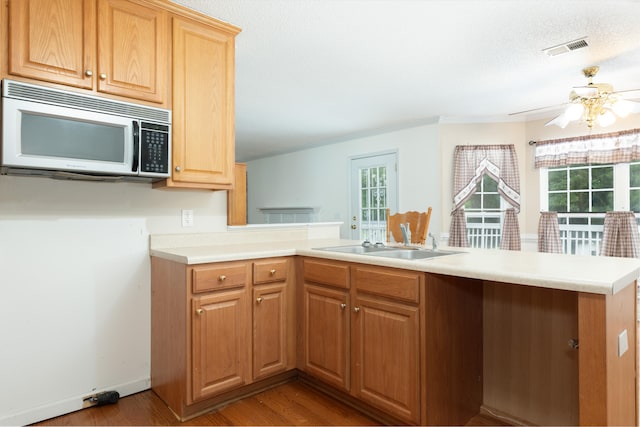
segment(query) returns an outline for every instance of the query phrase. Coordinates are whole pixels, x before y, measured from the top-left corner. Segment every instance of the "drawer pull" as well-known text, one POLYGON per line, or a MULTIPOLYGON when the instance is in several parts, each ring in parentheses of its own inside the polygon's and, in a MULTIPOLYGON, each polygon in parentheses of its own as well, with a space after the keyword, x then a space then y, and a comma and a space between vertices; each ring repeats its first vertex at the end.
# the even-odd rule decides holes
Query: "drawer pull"
POLYGON ((345 303, 341 303, 340 306, 341 310, 347 309, 346 308, 347 305, 345 303))
POLYGON ((257 299, 256 297, 256 301, 258 304, 262 303, 263 299, 262 297, 258 297, 257 299))
POLYGON ((225 281, 227 277, 224 275, 220 275, 218 279, 220 282, 224 282, 225 281))
POLYGON ((196 314, 200 316, 202 315, 204 311, 202 310, 204 309, 199 308, 196 310, 196 314))
POLYGON ((270 275, 273 276, 276 274, 276 269, 271 269, 270 271, 270 275))

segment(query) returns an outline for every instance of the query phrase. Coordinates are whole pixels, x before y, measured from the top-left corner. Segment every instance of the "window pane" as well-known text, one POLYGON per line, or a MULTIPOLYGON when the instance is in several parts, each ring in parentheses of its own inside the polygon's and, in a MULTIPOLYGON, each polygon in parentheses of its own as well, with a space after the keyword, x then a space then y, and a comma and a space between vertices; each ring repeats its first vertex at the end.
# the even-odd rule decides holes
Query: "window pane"
POLYGON ((370 206, 374 208, 379 206, 378 191, 377 189, 371 189, 370 192, 370 198, 371 204, 370 206))
POLYGON ((500 222, 500 218, 498 217, 486 217, 485 219, 485 223, 488 224, 499 224, 500 222))
POLYGON ((493 193, 497 192, 497 189, 498 185, 496 181, 488 175, 484 175, 483 177, 484 185, 484 192, 493 192, 493 193))
POLYGON ((467 219, 467 223, 471 224, 474 223, 482 223, 482 218, 480 217, 468 217, 467 219))
POLYGON ((592 199, 592 212, 605 212, 613 210, 613 191, 600 191, 596 192, 593 192, 592 199))
POLYGON ((640 212, 640 190, 631 190, 630 193, 630 209, 635 212, 640 212))
POLYGON ((378 179, 379 177, 379 183, 381 187, 386 187, 387 183, 386 174, 386 167, 380 167, 379 170, 378 179))
POLYGON ((562 212, 567 212, 567 197, 566 193, 554 193, 549 195, 548 199, 549 201, 549 208, 548 206, 549 211, 562 212))
POLYGON ((386 221, 386 209, 380 209, 379 212, 379 220, 382 221, 386 221))
POLYGON ((360 171, 361 177, 361 188, 367 188, 368 186, 368 169, 361 169, 361 173, 360 171))
POLYGON ((480 209, 481 207, 481 203, 480 194, 475 193, 477 194, 472 195, 470 199, 465 203, 465 209, 480 209))
POLYGON ((630 164, 630 186, 633 187, 640 187, 640 163, 630 164))
POLYGON ((379 191, 379 198, 380 196, 379 203, 378 207, 387 207, 386 192, 386 188, 380 188, 379 191))
POLYGON ((364 208, 369 207, 367 195, 368 194, 368 190, 365 189, 361 191, 361 207, 364 208))
POLYGON ((371 221, 377 221, 378 219, 378 210, 376 209, 372 209, 371 212, 371 221))
POLYGON ((593 189, 613 189, 613 166, 608 167, 601 167, 592 169, 592 182, 591 184, 593 189))
POLYGON ((567 170, 550 170, 548 176, 548 181, 549 191, 566 190, 567 188, 567 170))
POLYGON ((602 218, 592 218, 591 220, 591 224, 594 225, 603 225, 604 223, 604 217, 600 217, 602 218))
POLYGON ((589 218, 583 217, 581 218, 569 218, 569 224, 576 225, 588 225, 589 218))
POLYGON ((370 169, 370 187, 377 187, 378 183, 377 168, 374 168, 370 169))
POLYGON ((585 189, 589 189, 589 173, 588 169, 571 169, 570 172, 570 189, 573 190, 585 189))
POLYGON ((485 194, 484 197, 484 208, 485 210, 490 209, 499 209, 500 207, 500 196, 497 194, 485 194))
POLYGON ((569 212, 589 212, 589 192, 575 192, 570 194, 570 205, 569 212))

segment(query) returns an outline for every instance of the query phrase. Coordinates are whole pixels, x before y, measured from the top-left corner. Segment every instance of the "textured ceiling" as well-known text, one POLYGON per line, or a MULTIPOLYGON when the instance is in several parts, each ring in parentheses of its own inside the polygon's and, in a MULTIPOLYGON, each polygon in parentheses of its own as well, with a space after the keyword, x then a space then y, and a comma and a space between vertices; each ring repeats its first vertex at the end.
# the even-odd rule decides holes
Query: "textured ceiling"
POLYGON ((514 112, 565 103, 572 86, 587 84, 580 70, 589 65, 600 65, 600 72, 593 81, 612 83, 616 90, 640 88, 640 1, 628 0, 574 1, 550 0, 173 0, 179 3, 243 28, 236 41, 236 156, 239 162, 424 123, 526 120, 528 115, 508 116, 514 112), (589 47, 549 58, 541 49, 584 37, 588 37, 589 47))

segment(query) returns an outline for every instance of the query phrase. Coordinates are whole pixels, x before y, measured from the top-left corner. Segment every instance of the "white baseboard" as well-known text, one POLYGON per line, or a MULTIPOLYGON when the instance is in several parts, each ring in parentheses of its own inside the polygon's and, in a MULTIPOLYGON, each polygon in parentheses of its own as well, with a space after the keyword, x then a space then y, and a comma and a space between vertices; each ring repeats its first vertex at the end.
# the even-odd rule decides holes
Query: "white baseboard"
POLYGON ((82 409, 86 406, 83 401, 84 398, 100 392, 114 390, 118 392, 121 397, 140 392, 150 388, 150 378, 148 377, 126 383, 115 385, 99 390, 91 390, 77 396, 63 400, 52 402, 14 414, 4 415, 0 416, 0 425, 5 426, 9 425, 14 426, 30 424, 63 415, 82 409))

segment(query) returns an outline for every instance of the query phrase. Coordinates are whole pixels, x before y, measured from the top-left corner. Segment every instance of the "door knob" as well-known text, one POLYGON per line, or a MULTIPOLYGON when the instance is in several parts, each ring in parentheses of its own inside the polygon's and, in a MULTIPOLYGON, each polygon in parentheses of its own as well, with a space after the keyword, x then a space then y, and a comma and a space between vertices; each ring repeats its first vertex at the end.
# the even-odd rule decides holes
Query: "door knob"
POLYGON ((91 77, 93 75, 93 71, 92 70, 88 70, 88 68, 85 72, 85 76, 87 77, 91 77))
POLYGON ((360 309, 359 307, 354 307, 353 311, 356 313, 359 313, 360 309))
POLYGON ((351 224, 351 229, 355 230, 357 228, 355 224, 353 224, 352 226, 351 224))
POLYGON ((340 306, 340 307, 343 311, 345 309, 347 305, 345 303, 341 303, 340 306))
POLYGON ((257 299, 256 297, 256 301, 259 305, 263 300, 263 299, 262 297, 258 297, 257 299))
POLYGON ((102 72, 99 76, 100 79, 102 80, 106 80, 107 78, 107 74, 103 73, 102 72))
POLYGON ((198 315, 202 315, 203 313, 203 309, 199 308, 196 310, 196 314, 198 315))

